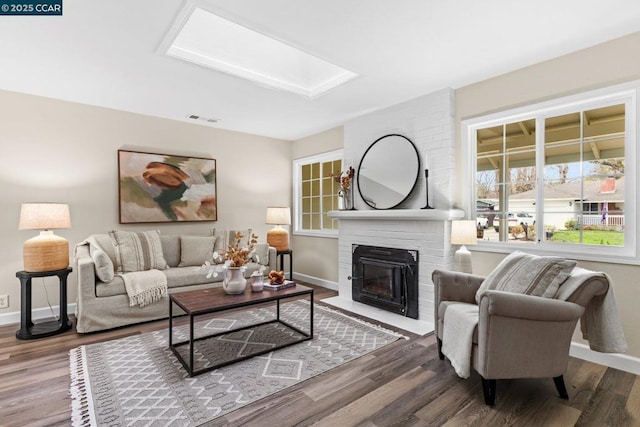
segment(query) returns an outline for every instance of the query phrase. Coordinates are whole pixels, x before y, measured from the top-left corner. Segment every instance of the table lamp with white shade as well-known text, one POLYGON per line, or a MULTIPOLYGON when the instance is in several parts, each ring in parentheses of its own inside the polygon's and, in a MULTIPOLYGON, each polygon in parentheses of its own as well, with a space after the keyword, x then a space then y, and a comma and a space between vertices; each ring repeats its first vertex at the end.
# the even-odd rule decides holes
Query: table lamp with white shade
POLYGON ((465 245, 472 245, 477 244, 477 233, 475 220, 453 220, 451 228, 451 244, 461 245, 454 255, 454 270, 459 272, 472 273, 472 265, 471 254, 468 250, 465 245))
POLYGON ((68 204, 52 203, 22 203, 19 224, 19 229, 40 229, 40 234, 26 241, 23 246, 23 252, 24 270, 28 272, 37 272, 63 270, 69 266, 69 245, 67 240, 54 234, 50 229, 65 228, 71 228, 70 214, 68 204))
POLYGON ((267 243, 279 251, 285 251, 289 250, 289 235, 287 230, 282 227, 282 225, 291 225, 291 213, 289 207, 267 207, 266 216, 266 224, 271 224, 276 226, 267 232, 267 243))

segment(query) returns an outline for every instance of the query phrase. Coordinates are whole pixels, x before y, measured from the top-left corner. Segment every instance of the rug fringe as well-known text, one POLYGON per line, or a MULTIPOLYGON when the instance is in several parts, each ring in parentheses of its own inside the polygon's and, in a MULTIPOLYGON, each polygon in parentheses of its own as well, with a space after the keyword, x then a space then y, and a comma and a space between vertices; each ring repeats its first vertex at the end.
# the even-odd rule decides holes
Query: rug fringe
MULTIPOLYGON (((330 312, 338 314, 349 319, 377 330, 379 330, 394 336, 404 339, 410 339, 409 337, 402 334, 386 328, 379 325, 350 316, 340 311, 318 304, 314 304, 314 309, 318 308, 330 312)), ((309 304, 309 301, 303 300, 304 303, 309 304)))
POLYGON ((97 425, 93 415, 92 401, 91 396, 89 382, 85 375, 86 356, 85 351, 85 347, 83 346, 69 350, 71 386, 70 384, 71 406, 72 415, 71 417, 72 427, 78 427, 93 426, 97 425))

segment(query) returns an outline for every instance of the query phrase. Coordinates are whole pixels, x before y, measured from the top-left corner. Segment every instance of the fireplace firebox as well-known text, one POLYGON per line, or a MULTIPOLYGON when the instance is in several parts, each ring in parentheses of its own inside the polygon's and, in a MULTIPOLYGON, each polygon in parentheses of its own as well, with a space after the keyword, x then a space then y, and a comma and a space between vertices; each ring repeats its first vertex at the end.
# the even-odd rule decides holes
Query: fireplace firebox
POLYGON ((418 319, 418 251, 412 250, 359 245, 353 244, 352 249, 352 296, 353 300, 390 311, 411 318, 418 319))

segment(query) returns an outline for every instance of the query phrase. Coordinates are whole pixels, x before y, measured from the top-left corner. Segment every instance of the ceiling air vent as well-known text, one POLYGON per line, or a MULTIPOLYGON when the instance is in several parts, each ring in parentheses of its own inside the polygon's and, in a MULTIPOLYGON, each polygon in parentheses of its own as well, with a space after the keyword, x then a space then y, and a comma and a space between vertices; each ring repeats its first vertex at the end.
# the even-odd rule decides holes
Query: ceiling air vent
POLYGON ((210 118, 193 114, 186 116, 189 119, 205 122, 210 123, 215 123, 219 122, 220 119, 216 118, 210 118))

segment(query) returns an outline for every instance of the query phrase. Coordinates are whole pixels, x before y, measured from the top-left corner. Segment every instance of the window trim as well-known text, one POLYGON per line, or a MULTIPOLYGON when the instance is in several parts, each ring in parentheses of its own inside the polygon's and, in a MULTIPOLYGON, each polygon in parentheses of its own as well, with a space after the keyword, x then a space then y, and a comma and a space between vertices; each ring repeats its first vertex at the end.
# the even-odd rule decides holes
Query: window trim
POLYGON ((326 152, 294 159, 292 163, 293 179, 293 234, 299 236, 319 237, 330 238, 338 238, 338 229, 309 230, 301 229, 302 219, 301 195, 302 191, 301 184, 301 175, 302 165, 313 163, 340 160, 344 162, 343 157, 344 149, 338 149, 326 152))
MULTIPOLYGON (((607 247, 606 254, 602 253, 603 246, 592 245, 523 243, 487 242, 479 241, 477 245, 471 246, 469 250, 506 253, 519 250, 546 255, 568 256, 574 259, 640 265, 640 239, 636 237, 638 220, 640 213, 640 198, 636 197, 637 191, 637 172, 639 165, 637 153, 638 138, 637 125, 640 121, 637 105, 637 98, 640 87, 640 80, 622 84, 585 92, 464 120, 461 123, 462 182, 470 184, 461 188, 462 203, 468 217, 474 218, 476 207, 476 185, 477 149, 475 131, 480 129, 532 118, 536 120, 536 129, 541 129, 540 124, 547 118, 566 113, 600 107, 605 103, 624 103, 628 119, 625 123, 625 170, 625 245, 621 247, 607 247)), ((540 149, 539 142, 544 138, 542 132, 536 132, 536 159, 539 165, 544 159, 544 154, 540 149)), ((542 224, 543 212, 536 210, 536 223, 542 224)), ((538 176, 538 198, 542 197, 540 181, 543 177, 538 176)))

